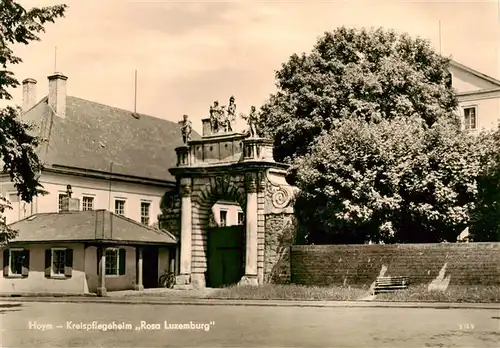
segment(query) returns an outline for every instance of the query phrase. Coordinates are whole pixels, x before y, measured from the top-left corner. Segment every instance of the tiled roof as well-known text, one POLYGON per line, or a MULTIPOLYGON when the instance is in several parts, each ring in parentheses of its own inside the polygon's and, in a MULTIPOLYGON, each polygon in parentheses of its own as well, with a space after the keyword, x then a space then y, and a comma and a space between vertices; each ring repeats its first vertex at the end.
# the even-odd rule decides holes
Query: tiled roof
MULTIPOLYGON (((47 96, 43 99, 23 116, 23 120, 33 122, 40 127, 40 131, 48 140, 47 144, 41 148, 40 156, 47 166, 60 166, 85 169, 92 171, 117 174, 142 178, 166 181, 175 181, 168 169, 175 166, 177 161, 175 148, 182 145, 182 137, 179 124, 162 119, 104 105, 75 97, 68 96, 66 100, 67 104, 65 119, 52 114, 47 102, 47 96)), ((199 135, 193 131, 192 139, 200 139, 199 135)))
POLYGON ((72 241, 76 242, 99 240, 104 240, 110 242, 122 242, 125 244, 173 244, 177 243, 176 237, 164 230, 160 231, 127 218, 110 212, 105 210, 97 210, 93 211, 84 211, 53 213, 45 213, 35 214, 29 217, 9 225, 13 229, 18 231, 18 235, 8 243, 31 242, 72 241))

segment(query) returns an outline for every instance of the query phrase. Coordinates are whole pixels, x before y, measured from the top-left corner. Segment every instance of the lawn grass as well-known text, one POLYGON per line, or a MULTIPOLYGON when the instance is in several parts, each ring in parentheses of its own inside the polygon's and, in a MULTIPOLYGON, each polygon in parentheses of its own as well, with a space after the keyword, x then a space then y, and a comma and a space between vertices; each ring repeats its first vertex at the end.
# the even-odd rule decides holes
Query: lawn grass
POLYGON ((393 301, 416 302, 443 302, 466 303, 500 303, 500 286, 489 286, 449 285, 445 292, 437 291, 428 291, 426 284, 417 284, 415 285, 410 285, 408 289, 394 292, 392 293, 383 293, 377 295, 375 301, 393 301))
POLYGON ((352 287, 330 286, 326 287, 297 285, 293 284, 282 285, 276 284, 265 284, 259 287, 247 286, 237 286, 235 285, 213 290, 206 298, 219 299, 259 300, 289 300, 344 301, 354 301, 369 295, 369 286, 359 287, 352 287))

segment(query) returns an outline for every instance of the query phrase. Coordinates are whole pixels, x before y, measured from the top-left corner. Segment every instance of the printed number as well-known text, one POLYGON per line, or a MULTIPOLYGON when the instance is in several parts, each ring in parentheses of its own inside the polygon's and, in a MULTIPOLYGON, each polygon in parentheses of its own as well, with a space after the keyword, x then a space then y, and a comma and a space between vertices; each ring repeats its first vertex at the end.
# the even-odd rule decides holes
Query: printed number
POLYGON ((460 330, 473 330, 475 326, 473 325, 475 324, 459 324, 460 330))

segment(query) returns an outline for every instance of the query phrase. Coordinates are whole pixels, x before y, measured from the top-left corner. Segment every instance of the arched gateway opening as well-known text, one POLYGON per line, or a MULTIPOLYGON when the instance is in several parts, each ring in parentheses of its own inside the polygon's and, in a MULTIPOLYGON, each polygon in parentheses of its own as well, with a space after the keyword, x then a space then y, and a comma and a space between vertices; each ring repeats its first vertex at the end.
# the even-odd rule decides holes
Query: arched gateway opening
POLYGON ((218 287, 231 284, 254 285, 262 284, 265 278, 272 270, 281 251, 274 245, 282 222, 275 217, 283 213, 290 214, 287 210, 289 199, 284 200, 279 198, 289 197, 287 190, 283 190, 286 165, 275 162, 272 155, 272 140, 257 137, 254 131, 247 133, 239 133, 232 130, 230 110, 234 114, 234 97, 230 108, 219 107, 217 102, 211 109, 211 117, 203 120, 203 134, 201 139, 191 139, 190 134, 191 124, 186 115, 181 123, 184 145, 176 148, 177 158, 177 166, 168 170, 176 177, 179 189, 176 203, 171 206, 171 216, 166 215, 166 220, 179 237, 178 269, 176 279, 176 288, 181 289, 212 287, 218 287))
POLYGON ((244 194, 233 185, 228 186, 218 185, 214 188, 208 185, 203 192, 199 200, 198 205, 202 238, 206 235, 206 270, 204 274, 206 286, 213 288, 236 284, 241 280, 245 273, 245 252, 246 242, 244 208, 246 204, 244 194))

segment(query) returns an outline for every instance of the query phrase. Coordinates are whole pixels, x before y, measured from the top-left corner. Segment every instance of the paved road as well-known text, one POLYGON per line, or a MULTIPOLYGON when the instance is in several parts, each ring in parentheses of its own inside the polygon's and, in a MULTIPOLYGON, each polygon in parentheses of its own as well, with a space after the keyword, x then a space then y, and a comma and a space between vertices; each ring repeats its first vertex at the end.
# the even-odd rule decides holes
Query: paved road
POLYGON ((130 305, 87 303, 23 303, 18 307, 0 309, 0 347, 161 347, 165 346, 190 347, 403 347, 497 347, 500 340, 500 314, 498 310, 460 309, 357 308, 244 307, 236 306, 130 305), (114 323, 123 327, 104 331, 99 330, 98 325, 114 323), (174 325, 188 323, 187 328, 174 325), (81 324, 89 324, 88 331, 81 324))

